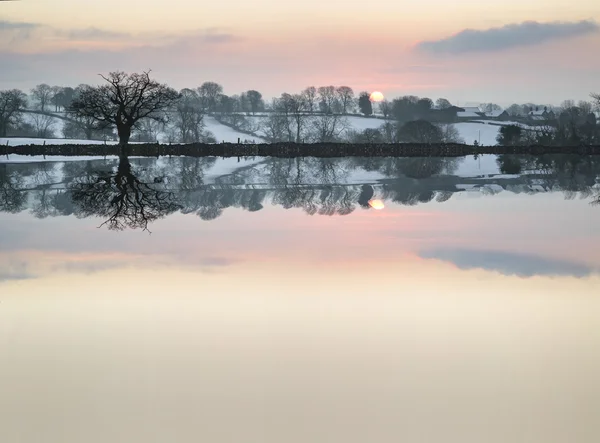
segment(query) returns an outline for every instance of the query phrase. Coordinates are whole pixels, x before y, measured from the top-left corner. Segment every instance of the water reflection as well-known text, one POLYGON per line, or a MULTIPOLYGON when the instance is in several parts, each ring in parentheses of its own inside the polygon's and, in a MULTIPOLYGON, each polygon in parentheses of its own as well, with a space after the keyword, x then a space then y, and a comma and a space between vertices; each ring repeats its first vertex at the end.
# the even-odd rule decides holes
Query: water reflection
POLYGON ((250 212, 261 211, 268 203, 286 208, 300 208, 309 215, 349 215, 358 208, 382 210, 388 201, 408 206, 432 201, 445 202, 455 193, 467 190, 493 194, 506 190, 515 193, 562 192, 567 199, 578 197, 600 204, 598 180, 600 173, 600 158, 568 155, 526 156, 505 155, 492 158, 496 165, 495 173, 457 174, 460 165, 466 161, 473 163, 481 159, 437 158, 298 158, 289 159, 259 158, 230 159, 192 158, 130 159, 32 163, 16 164, 0 164, 0 211, 15 213, 28 210, 37 218, 73 215, 80 218, 95 217, 102 219, 102 225, 114 230, 133 229, 147 229, 152 222, 173 213, 195 214, 203 220, 215 220, 229 207, 241 208, 250 212))

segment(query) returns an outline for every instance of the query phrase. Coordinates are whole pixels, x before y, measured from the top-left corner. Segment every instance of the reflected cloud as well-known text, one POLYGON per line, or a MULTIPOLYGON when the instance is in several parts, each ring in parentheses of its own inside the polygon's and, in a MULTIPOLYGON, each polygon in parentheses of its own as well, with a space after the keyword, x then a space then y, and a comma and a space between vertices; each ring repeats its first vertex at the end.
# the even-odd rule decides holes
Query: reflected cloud
POLYGON ((23 261, 18 261, 10 260, 4 263, 0 262, 0 283, 6 281, 25 280, 35 278, 35 275, 31 272, 27 263, 23 261))
POLYGON ((590 276, 598 271, 584 264, 569 261, 543 257, 524 253, 493 250, 486 250, 451 248, 427 249, 418 253, 421 258, 438 260, 451 263, 461 269, 466 270, 480 269, 499 273, 505 275, 513 275, 521 277, 548 276, 570 276, 580 278, 590 276))

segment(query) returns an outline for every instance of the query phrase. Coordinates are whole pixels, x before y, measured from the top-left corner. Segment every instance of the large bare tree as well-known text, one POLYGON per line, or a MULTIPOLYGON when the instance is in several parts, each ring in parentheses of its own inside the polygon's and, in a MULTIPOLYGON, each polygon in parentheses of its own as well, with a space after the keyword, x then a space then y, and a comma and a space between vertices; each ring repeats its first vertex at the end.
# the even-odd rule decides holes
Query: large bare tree
POLYGON ((0 91, 0 136, 6 137, 9 126, 16 126, 22 113, 22 109, 26 106, 27 98, 23 92, 17 89, 0 91))
POLYGON ((129 74, 118 71, 105 76, 101 75, 106 83, 100 86, 88 86, 84 88, 71 104, 70 110, 79 116, 90 117, 101 123, 105 123, 116 126, 122 155, 126 155, 132 129, 141 119, 150 119, 162 122, 167 122, 168 112, 180 98, 180 94, 173 89, 150 78, 149 72, 129 74))

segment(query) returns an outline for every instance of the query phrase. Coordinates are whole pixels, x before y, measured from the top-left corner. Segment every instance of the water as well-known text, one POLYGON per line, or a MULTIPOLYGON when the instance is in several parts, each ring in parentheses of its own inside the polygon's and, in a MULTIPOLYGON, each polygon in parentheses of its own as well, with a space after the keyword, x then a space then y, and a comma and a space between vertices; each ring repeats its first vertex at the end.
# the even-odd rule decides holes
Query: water
POLYGON ((308 441, 597 442, 600 436, 597 419, 600 408, 600 224, 600 159, 584 157, 484 157, 477 159, 146 159, 0 164, 0 441, 91 442, 122 441, 304 442, 308 441))

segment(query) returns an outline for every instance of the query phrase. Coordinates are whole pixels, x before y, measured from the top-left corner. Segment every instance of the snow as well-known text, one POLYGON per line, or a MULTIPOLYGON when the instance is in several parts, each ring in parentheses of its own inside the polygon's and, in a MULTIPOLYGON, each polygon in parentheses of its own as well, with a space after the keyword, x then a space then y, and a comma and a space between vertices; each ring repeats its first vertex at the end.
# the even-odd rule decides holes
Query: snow
POLYGON ((462 159, 457 169, 454 173, 454 175, 465 178, 493 175, 495 176, 501 173, 496 160, 499 158, 495 155, 480 155, 476 160, 473 156, 469 156, 462 159))
MULTIPOLYGON (((493 146, 497 144, 496 139, 501 125, 519 123, 513 122, 496 122, 489 124, 484 121, 455 123, 454 125, 459 132, 461 138, 468 144, 472 144, 476 139, 483 146, 493 146)), ((220 123, 212 117, 205 117, 206 129, 214 135, 218 142, 237 143, 238 139, 242 140, 253 140, 258 143, 265 143, 264 139, 260 137, 242 133, 220 123)), ((106 142, 95 140, 53 139, 23 138, 0 138, 0 153, 2 146, 17 146, 34 144, 41 145, 45 143, 49 145, 71 144, 92 145, 100 145, 106 142)), ((346 116, 347 120, 351 129, 358 131, 380 128, 386 121, 381 119, 355 116, 346 116)), ((256 127, 260 117, 255 116, 247 118, 256 127)), ((116 144, 116 141, 107 141, 106 144, 116 144)))
POLYGON ((227 126, 220 123, 213 117, 207 116, 204 120, 206 129, 214 135, 218 143, 222 142, 231 143, 237 143, 239 138, 242 141, 247 139, 249 140, 253 140, 257 143, 264 143, 265 141, 259 137, 239 132, 227 126))
POLYGON ((454 125, 463 139, 468 144, 472 144, 477 140, 481 146, 493 146, 497 145, 497 137, 499 132, 500 126, 477 123, 457 123, 454 125))
MULTIPOLYGON (((8 157, 4 156, 0 156, 0 163, 31 163, 52 162, 79 161, 108 160, 118 160, 118 156, 77 156, 48 156, 45 158, 42 156, 33 156, 10 154, 8 157)), ((149 158, 147 157, 137 157, 133 156, 129 159, 144 158, 149 158)))
MULTIPOLYGON (((12 146, 35 145, 44 145, 42 144, 51 145, 76 144, 77 145, 90 145, 105 144, 105 141, 91 140, 71 139, 51 138, 47 139, 33 138, 0 138, 0 145, 3 146, 12 146)), ((107 141, 106 144, 117 144, 117 141, 107 141)))

